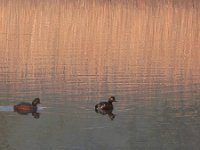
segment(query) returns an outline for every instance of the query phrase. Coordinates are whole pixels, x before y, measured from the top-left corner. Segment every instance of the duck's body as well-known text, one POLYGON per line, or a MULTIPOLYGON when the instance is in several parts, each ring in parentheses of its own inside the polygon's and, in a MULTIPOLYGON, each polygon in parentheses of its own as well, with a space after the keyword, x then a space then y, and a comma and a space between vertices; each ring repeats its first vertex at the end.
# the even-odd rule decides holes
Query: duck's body
POLYGON ((37 104, 40 104, 40 99, 39 98, 35 98, 32 103, 24 102, 22 102, 16 105, 14 105, 14 111, 15 111, 21 114, 25 114, 32 113, 37 111, 37 104))
POLYGON ((95 109, 96 113, 98 113, 104 115, 108 115, 111 120, 113 120, 114 119, 116 115, 112 113, 113 109, 113 104, 111 103, 116 102, 115 97, 113 96, 111 96, 108 100, 107 102, 101 102, 95 105, 95 109))
POLYGON ((112 102, 116 102, 115 97, 111 96, 108 100, 107 102, 101 102, 95 105, 95 110, 96 112, 100 110, 113 110, 113 106, 112 102))

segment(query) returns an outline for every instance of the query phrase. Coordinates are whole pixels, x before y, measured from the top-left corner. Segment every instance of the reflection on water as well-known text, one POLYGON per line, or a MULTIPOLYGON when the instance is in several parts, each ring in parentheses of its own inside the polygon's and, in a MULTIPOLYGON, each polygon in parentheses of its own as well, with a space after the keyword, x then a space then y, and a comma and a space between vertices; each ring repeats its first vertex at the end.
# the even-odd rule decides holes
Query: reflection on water
POLYGON ((115 118, 116 114, 111 113, 114 111, 112 110, 105 110, 99 109, 95 109, 95 112, 100 114, 103 115, 108 115, 108 117, 112 120, 115 118))
POLYGON ((109 0, 82 0, 16 1, 2 0, 0 4, 0 103, 0 111, 1 120, 0 129, 0 149, 9 150, 19 149, 24 150, 28 147, 33 150, 78 149, 84 150, 113 149, 119 150, 146 149, 198 149, 200 145, 198 140, 200 136, 200 123, 199 119, 200 113, 200 57, 200 18, 200 2, 196 0, 167 1, 157 0, 109 0), (3 106, 12 106, 21 101, 25 101, 34 97, 41 97, 43 107, 49 108, 42 110, 40 119, 36 119, 15 113, 3 106), (112 121, 95 113, 93 105, 111 95, 115 96, 120 100, 115 106, 114 112, 118 116, 112 121))
POLYGON ((32 112, 28 112, 16 111, 17 113, 21 115, 25 115, 32 114, 32 115, 35 119, 39 119, 40 117, 40 113, 39 113, 36 111, 32 112))

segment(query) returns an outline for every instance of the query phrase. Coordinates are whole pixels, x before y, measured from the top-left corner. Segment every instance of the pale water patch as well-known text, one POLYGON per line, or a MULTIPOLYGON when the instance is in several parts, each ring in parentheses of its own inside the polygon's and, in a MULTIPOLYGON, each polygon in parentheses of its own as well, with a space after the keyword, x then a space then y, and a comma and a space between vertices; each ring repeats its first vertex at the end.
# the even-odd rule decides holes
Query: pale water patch
MULTIPOLYGON (((6 111, 4 112, 9 111, 14 111, 14 107, 12 106, 0 106, 0 111, 6 111)), ((39 107, 38 106, 37 111, 41 111, 48 108, 49 107, 39 107)))
POLYGON ((0 106, 0 111, 14 111, 14 110, 13 106, 0 106))

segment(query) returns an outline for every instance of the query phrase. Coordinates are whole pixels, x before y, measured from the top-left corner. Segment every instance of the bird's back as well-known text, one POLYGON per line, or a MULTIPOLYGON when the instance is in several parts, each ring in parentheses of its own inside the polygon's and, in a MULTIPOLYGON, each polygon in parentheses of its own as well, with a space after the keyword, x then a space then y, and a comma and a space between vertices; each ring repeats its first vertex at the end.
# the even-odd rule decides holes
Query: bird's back
POLYGON ((102 110, 106 110, 113 109, 113 107, 112 103, 105 102, 101 102, 95 105, 95 110, 102 109, 102 110))
POLYGON ((32 106, 32 104, 27 102, 22 102, 16 105, 14 106, 32 106))
POLYGON ((20 111, 23 112, 28 112, 26 113, 34 111, 38 108, 36 107, 31 104, 27 102, 22 102, 16 105, 14 105, 14 110, 20 112, 20 111))

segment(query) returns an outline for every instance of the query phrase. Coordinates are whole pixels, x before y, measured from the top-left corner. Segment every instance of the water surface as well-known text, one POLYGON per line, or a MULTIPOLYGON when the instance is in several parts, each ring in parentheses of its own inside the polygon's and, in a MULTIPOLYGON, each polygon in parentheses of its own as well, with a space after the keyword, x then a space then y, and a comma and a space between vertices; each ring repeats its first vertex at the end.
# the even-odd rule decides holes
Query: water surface
POLYGON ((34 0, 20 1, 2 0, 0 6, 0 116, 1 120, 0 129, 0 149, 7 150, 34 150, 53 150, 57 149, 88 150, 131 150, 135 149, 144 150, 153 150, 157 149, 168 150, 180 149, 185 150, 191 149, 195 150, 199 148, 200 128, 200 50, 200 4, 198 0, 169 1, 153 0, 115 0, 58 0, 40 1, 34 0), (35 119, 31 114, 21 115, 12 111, 13 105, 22 101, 31 102, 35 97, 40 97, 42 104, 39 106, 46 108, 40 110, 40 119, 35 119), (113 94, 119 102, 115 103, 113 113, 117 116, 112 120, 106 115, 97 114, 94 110, 94 105, 100 101, 107 100, 113 94))

